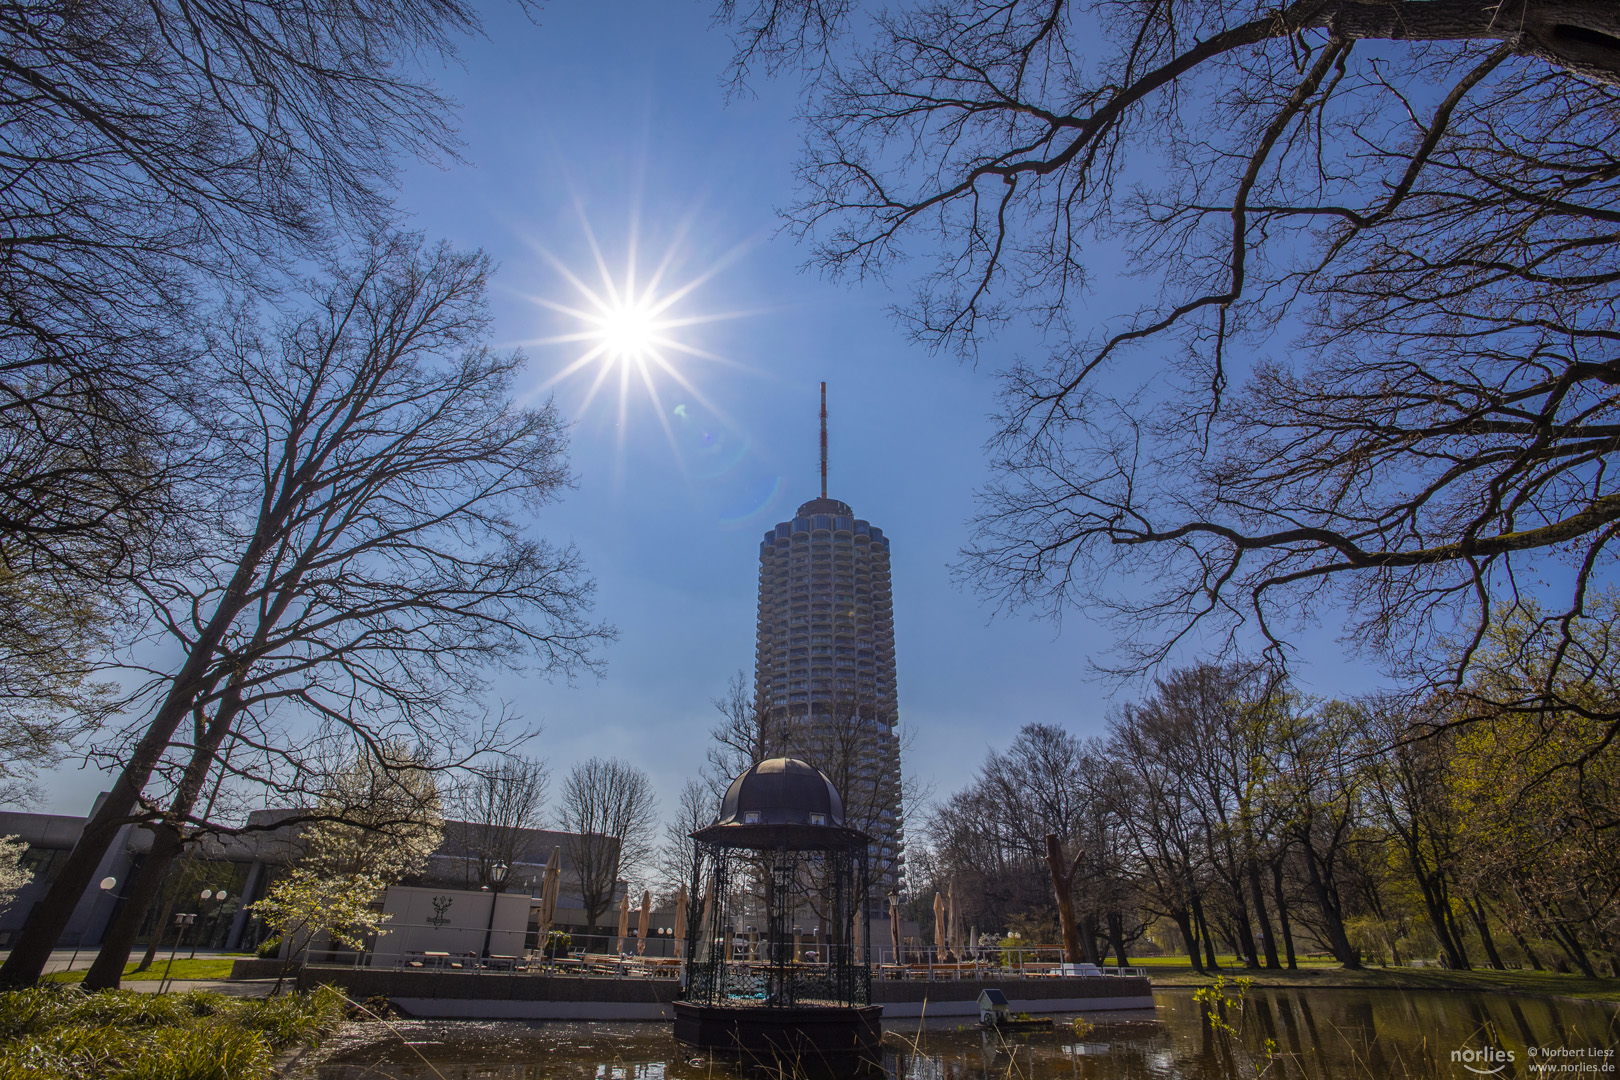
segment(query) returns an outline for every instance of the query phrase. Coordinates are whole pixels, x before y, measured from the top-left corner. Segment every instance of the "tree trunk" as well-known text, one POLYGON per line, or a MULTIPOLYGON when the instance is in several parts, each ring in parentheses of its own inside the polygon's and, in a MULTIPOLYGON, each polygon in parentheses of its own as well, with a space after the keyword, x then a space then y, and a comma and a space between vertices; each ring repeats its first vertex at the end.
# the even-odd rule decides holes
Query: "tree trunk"
POLYGON ((1573 963, 1589 978, 1597 978, 1596 971, 1587 953, 1578 936, 1567 922, 1555 917, 1551 924, 1552 936, 1573 963))
POLYGON ((1448 897, 1443 910, 1445 924, 1449 929, 1451 939, 1454 943, 1455 952, 1460 961, 1459 967, 1463 970, 1472 970, 1471 962, 1467 952, 1463 936, 1455 919, 1454 908, 1448 897))
POLYGON ((1284 889, 1282 862, 1280 858, 1271 863, 1275 903, 1286 952, 1286 963, 1289 970, 1297 970, 1297 961, 1284 889))
POLYGON ((1054 832, 1045 836, 1046 858, 1058 911, 1062 940, 1063 956, 1066 963, 1083 963, 1079 928, 1075 918, 1072 902, 1072 873, 1069 862, 1065 859, 1059 837, 1054 832))
POLYGON ((1185 907, 1170 912, 1170 916, 1181 934, 1187 950, 1191 966, 1195 973, 1203 974, 1204 970, 1199 943, 1190 913, 1185 907))
POLYGON ((1360 969, 1359 956, 1348 940, 1337 901, 1328 888, 1318 868, 1316 854, 1309 846, 1305 844, 1304 851, 1307 879, 1323 916, 1329 938, 1328 943, 1336 958, 1348 969, 1360 969))
POLYGON ((1117 910, 1108 912, 1107 923, 1110 942, 1117 961, 1118 966, 1122 969, 1128 966, 1128 961, 1123 930, 1123 923, 1122 914, 1117 910))
POLYGON ((1200 895, 1195 891, 1192 895, 1191 901, 1194 918, 1203 942, 1206 960, 1205 968, 1210 972, 1220 971, 1220 967, 1217 961, 1212 938, 1205 915, 1200 895))
MULTIPOLYGON (((169 894, 156 922, 155 930, 136 969, 138 971, 148 970, 154 963, 166 928, 169 923, 178 894, 180 881, 176 880, 174 888, 169 894)), ((181 857, 178 865, 179 877, 182 881, 189 860, 181 857)), ((168 874, 163 879, 167 881, 168 874)))
POLYGON ((268 523, 261 520, 260 532, 244 555, 223 600, 193 646, 146 731, 130 752, 129 759, 105 800, 86 823, 79 838, 45 896, 30 912, 5 963, 0 966, 0 984, 16 986, 35 984, 74 909, 91 884, 95 871, 123 825, 142 819, 134 816, 140 796, 182 721, 198 700, 218 684, 219 675, 213 671, 216 648, 245 602, 244 597, 256 567, 267 549, 268 523))
POLYGON ((1516 929, 1510 931, 1515 942, 1534 970, 1539 971, 1545 970, 1541 961, 1520 932, 1516 929))
POLYGON ((1084 962, 1095 965, 1101 964, 1106 957, 1099 948, 1099 932, 1095 915, 1089 914, 1080 919, 1080 938, 1083 952, 1084 962))
POLYGON ((1475 0, 1408 0, 1339 0, 1314 9, 1303 24, 1328 29, 1345 39, 1435 40, 1491 40, 1511 42, 1515 53, 1540 59, 1591 81, 1612 86, 1620 83, 1620 17, 1612 0, 1505 0, 1499 3, 1482 3, 1475 0))
POLYGON ((1255 909, 1265 958, 1265 966, 1269 969, 1276 970, 1281 968, 1273 929, 1266 906, 1260 878, 1258 861, 1252 858, 1248 860, 1247 875, 1251 899, 1255 909))
POLYGON ((1507 970, 1499 955, 1489 928, 1487 916, 1482 902, 1463 900, 1465 909, 1474 923, 1491 967, 1496 970, 1507 970))
MULTIPOLYGON (((228 684, 212 718, 205 721, 203 713, 194 710, 198 731, 195 747, 167 813, 167 820, 155 826, 153 848, 132 885, 129 899, 109 930, 83 984, 85 989, 118 989, 137 932, 169 869, 183 849, 182 823, 190 817, 225 737, 241 710, 241 685, 248 669, 239 667, 228 684)), ((159 920, 157 932, 142 964, 143 970, 150 965, 175 899, 172 895, 159 920)), ((207 809, 211 811, 215 797, 211 794, 207 809)))
MULTIPOLYGON (((167 823, 155 823, 152 829, 154 835, 151 850, 129 886, 122 909, 109 927, 96 957, 80 985, 86 990, 117 989, 139 928, 154 900, 161 894, 168 870, 183 847, 180 834, 167 823)), ((153 950, 167 926, 168 914, 167 907, 158 922, 154 933, 153 950)))
POLYGON ((1241 871, 1237 871, 1239 878, 1227 881, 1233 904, 1232 911, 1234 919, 1235 937, 1235 945, 1247 968, 1252 969, 1259 969, 1261 965, 1241 881, 1241 871))

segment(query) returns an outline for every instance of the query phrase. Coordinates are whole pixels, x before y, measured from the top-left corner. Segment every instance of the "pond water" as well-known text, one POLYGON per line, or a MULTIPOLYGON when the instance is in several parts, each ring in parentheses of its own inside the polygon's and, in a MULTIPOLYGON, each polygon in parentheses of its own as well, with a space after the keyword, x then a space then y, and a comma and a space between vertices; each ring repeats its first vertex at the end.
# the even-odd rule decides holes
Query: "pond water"
MULTIPOLYGON (((1071 1016, 1060 1016, 1053 1031, 1002 1036, 955 1022, 898 1021, 885 1025, 884 1075, 895 1080, 1010 1080, 1192 1078, 1199 1080, 1337 1080, 1499 1077, 1620 1079, 1620 1013, 1605 1005, 1510 995, 1432 992, 1251 990, 1241 1009, 1227 1010, 1228 1033, 1206 1023, 1190 991, 1157 992, 1155 1010, 1089 1015, 1090 1029, 1076 1035, 1071 1016)), ((778 1075, 698 1052, 672 1040, 667 1023, 410 1021, 350 1026, 317 1071, 318 1080, 718 1080, 778 1075)))

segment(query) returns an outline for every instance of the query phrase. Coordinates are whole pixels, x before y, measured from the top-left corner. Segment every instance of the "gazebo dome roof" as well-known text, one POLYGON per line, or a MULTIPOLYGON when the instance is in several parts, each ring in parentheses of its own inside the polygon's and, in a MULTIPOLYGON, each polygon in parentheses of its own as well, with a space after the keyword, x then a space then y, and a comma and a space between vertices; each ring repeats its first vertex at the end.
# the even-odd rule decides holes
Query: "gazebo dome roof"
POLYGON ((797 758, 780 757, 759 761, 734 779, 725 794, 716 824, 747 824, 844 826, 844 815, 842 801, 831 780, 816 768, 797 758))
POLYGON ((733 780, 724 796, 716 822, 694 834, 699 839, 737 847, 812 849, 833 849, 866 842, 865 834, 846 827, 843 803, 831 779, 810 764, 796 758, 780 757, 757 762, 733 780))

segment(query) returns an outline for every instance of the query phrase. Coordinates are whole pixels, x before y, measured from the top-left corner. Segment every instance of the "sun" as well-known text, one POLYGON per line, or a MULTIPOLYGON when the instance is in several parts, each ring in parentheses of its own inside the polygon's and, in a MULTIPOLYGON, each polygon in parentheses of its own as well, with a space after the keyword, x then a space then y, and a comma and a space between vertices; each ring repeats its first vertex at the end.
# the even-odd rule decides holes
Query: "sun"
POLYGON ((586 314, 583 321, 594 325, 595 333, 605 357, 619 361, 637 361, 650 357, 661 348, 674 348, 677 344, 665 335, 673 326, 665 326, 653 297, 625 299, 600 312, 586 314))
POLYGON ((681 395, 714 411, 685 369, 700 361, 731 363, 693 343, 689 331, 698 325, 748 314, 740 312, 694 314, 687 309, 693 294, 741 252, 740 248, 689 277, 679 276, 680 235, 649 269, 642 264, 633 225, 622 264, 613 266, 586 222, 592 268, 578 271, 543 249, 538 251, 575 295, 565 300, 546 296, 528 295, 533 303, 561 315, 569 326, 564 332, 528 343, 579 350, 534 390, 539 393, 570 380, 590 380, 578 407, 585 414, 602 391, 617 392, 617 410, 621 441, 628 426, 630 399, 639 392, 645 392, 673 448, 675 440, 663 396, 676 388, 681 395))

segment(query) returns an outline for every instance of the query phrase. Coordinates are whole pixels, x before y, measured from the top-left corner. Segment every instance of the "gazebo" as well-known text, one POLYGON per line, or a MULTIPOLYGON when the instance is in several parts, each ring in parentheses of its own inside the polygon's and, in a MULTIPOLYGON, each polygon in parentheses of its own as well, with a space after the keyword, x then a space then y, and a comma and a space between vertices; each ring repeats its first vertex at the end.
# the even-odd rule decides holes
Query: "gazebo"
POLYGON ((843 803, 829 778, 798 758, 772 758, 757 763, 730 783, 715 823, 692 834, 697 852, 693 898, 703 897, 702 911, 689 923, 684 999, 675 1003, 675 1037, 692 1045, 814 1066, 820 1063, 841 1074, 880 1064, 881 1007, 870 1004, 871 976, 866 936, 858 931, 868 899, 868 835, 845 825, 843 803), (746 952, 735 947, 739 929, 762 924, 763 932, 746 952), (802 922, 819 924, 814 949, 806 953, 799 938, 802 922))

